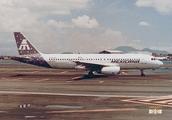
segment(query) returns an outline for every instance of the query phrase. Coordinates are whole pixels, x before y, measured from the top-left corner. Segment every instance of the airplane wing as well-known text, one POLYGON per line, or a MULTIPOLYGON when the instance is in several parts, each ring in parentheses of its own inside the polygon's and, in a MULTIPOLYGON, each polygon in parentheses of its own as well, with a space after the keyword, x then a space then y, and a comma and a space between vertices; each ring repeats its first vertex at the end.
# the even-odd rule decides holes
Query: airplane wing
POLYGON ((79 66, 83 66, 87 69, 92 70, 99 70, 104 67, 108 67, 119 66, 118 64, 114 63, 101 63, 95 62, 81 61, 72 61, 75 62, 78 66, 81 65, 79 66))
POLYGON ((31 61, 31 58, 27 57, 14 56, 11 57, 12 60, 23 61, 28 62, 26 61, 31 61))

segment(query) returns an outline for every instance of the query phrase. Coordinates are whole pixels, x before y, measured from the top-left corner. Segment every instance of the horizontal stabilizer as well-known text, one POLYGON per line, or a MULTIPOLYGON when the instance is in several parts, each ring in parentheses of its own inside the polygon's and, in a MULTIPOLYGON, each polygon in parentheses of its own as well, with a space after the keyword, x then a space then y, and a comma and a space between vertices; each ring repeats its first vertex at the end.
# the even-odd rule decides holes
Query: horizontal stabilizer
POLYGON ((20 57, 15 56, 11 57, 12 60, 23 61, 27 62, 32 60, 30 59, 32 58, 24 57, 20 57))

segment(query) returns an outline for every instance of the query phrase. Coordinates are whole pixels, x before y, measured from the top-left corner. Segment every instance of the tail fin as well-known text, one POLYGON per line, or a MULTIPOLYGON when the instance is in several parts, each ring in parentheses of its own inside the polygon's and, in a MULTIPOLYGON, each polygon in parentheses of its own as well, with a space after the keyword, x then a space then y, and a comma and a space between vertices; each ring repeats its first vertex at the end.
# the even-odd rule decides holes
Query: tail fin
POLYGON ((36 54, 40 54, 40 53, 32 44, 21 32, 14 32, 14 35, 16 42, 19 54, 20 55, 29 55, 36 54))

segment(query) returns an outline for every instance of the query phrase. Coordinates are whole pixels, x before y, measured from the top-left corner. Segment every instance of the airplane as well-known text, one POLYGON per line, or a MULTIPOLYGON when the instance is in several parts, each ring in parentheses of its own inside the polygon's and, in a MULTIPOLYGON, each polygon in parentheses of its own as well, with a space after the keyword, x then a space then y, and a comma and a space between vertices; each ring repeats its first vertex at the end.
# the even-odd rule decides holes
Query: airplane
POLYGON ((10 59, 30 64, 44 67, 48 68, 61 69, 68 69, 85 70, 89 71, 87 76, 94 76, 94 72, 97 72, 98 74, 111 75, 115 75, 119 74, 121 70, 125 70, 136 69, 141 71, 141 76, 145 76, 144 71, 144 70, 148 69, 152 69, 154 70, 158 68, 163 65, 163 62, 162 62, 158 60, 154 57, 150 55, 140 54, 46 54, 39 52, 29 40, 20 32, 14 32, 14 35, 16 42, 19 54, 19 56, 14 56, 10 59))

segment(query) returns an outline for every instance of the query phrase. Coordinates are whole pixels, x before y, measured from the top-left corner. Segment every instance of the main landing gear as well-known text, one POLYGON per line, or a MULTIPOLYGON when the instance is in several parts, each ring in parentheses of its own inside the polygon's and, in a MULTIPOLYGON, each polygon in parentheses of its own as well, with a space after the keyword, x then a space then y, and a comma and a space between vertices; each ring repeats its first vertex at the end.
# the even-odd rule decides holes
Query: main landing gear
POLYGON ((93 71, 90 71, 88 74, 89 77, 94 77, 93 71))
POLYGON ((141 76, 145 76, 143 69, 139 70, 141 71, 141 76))

